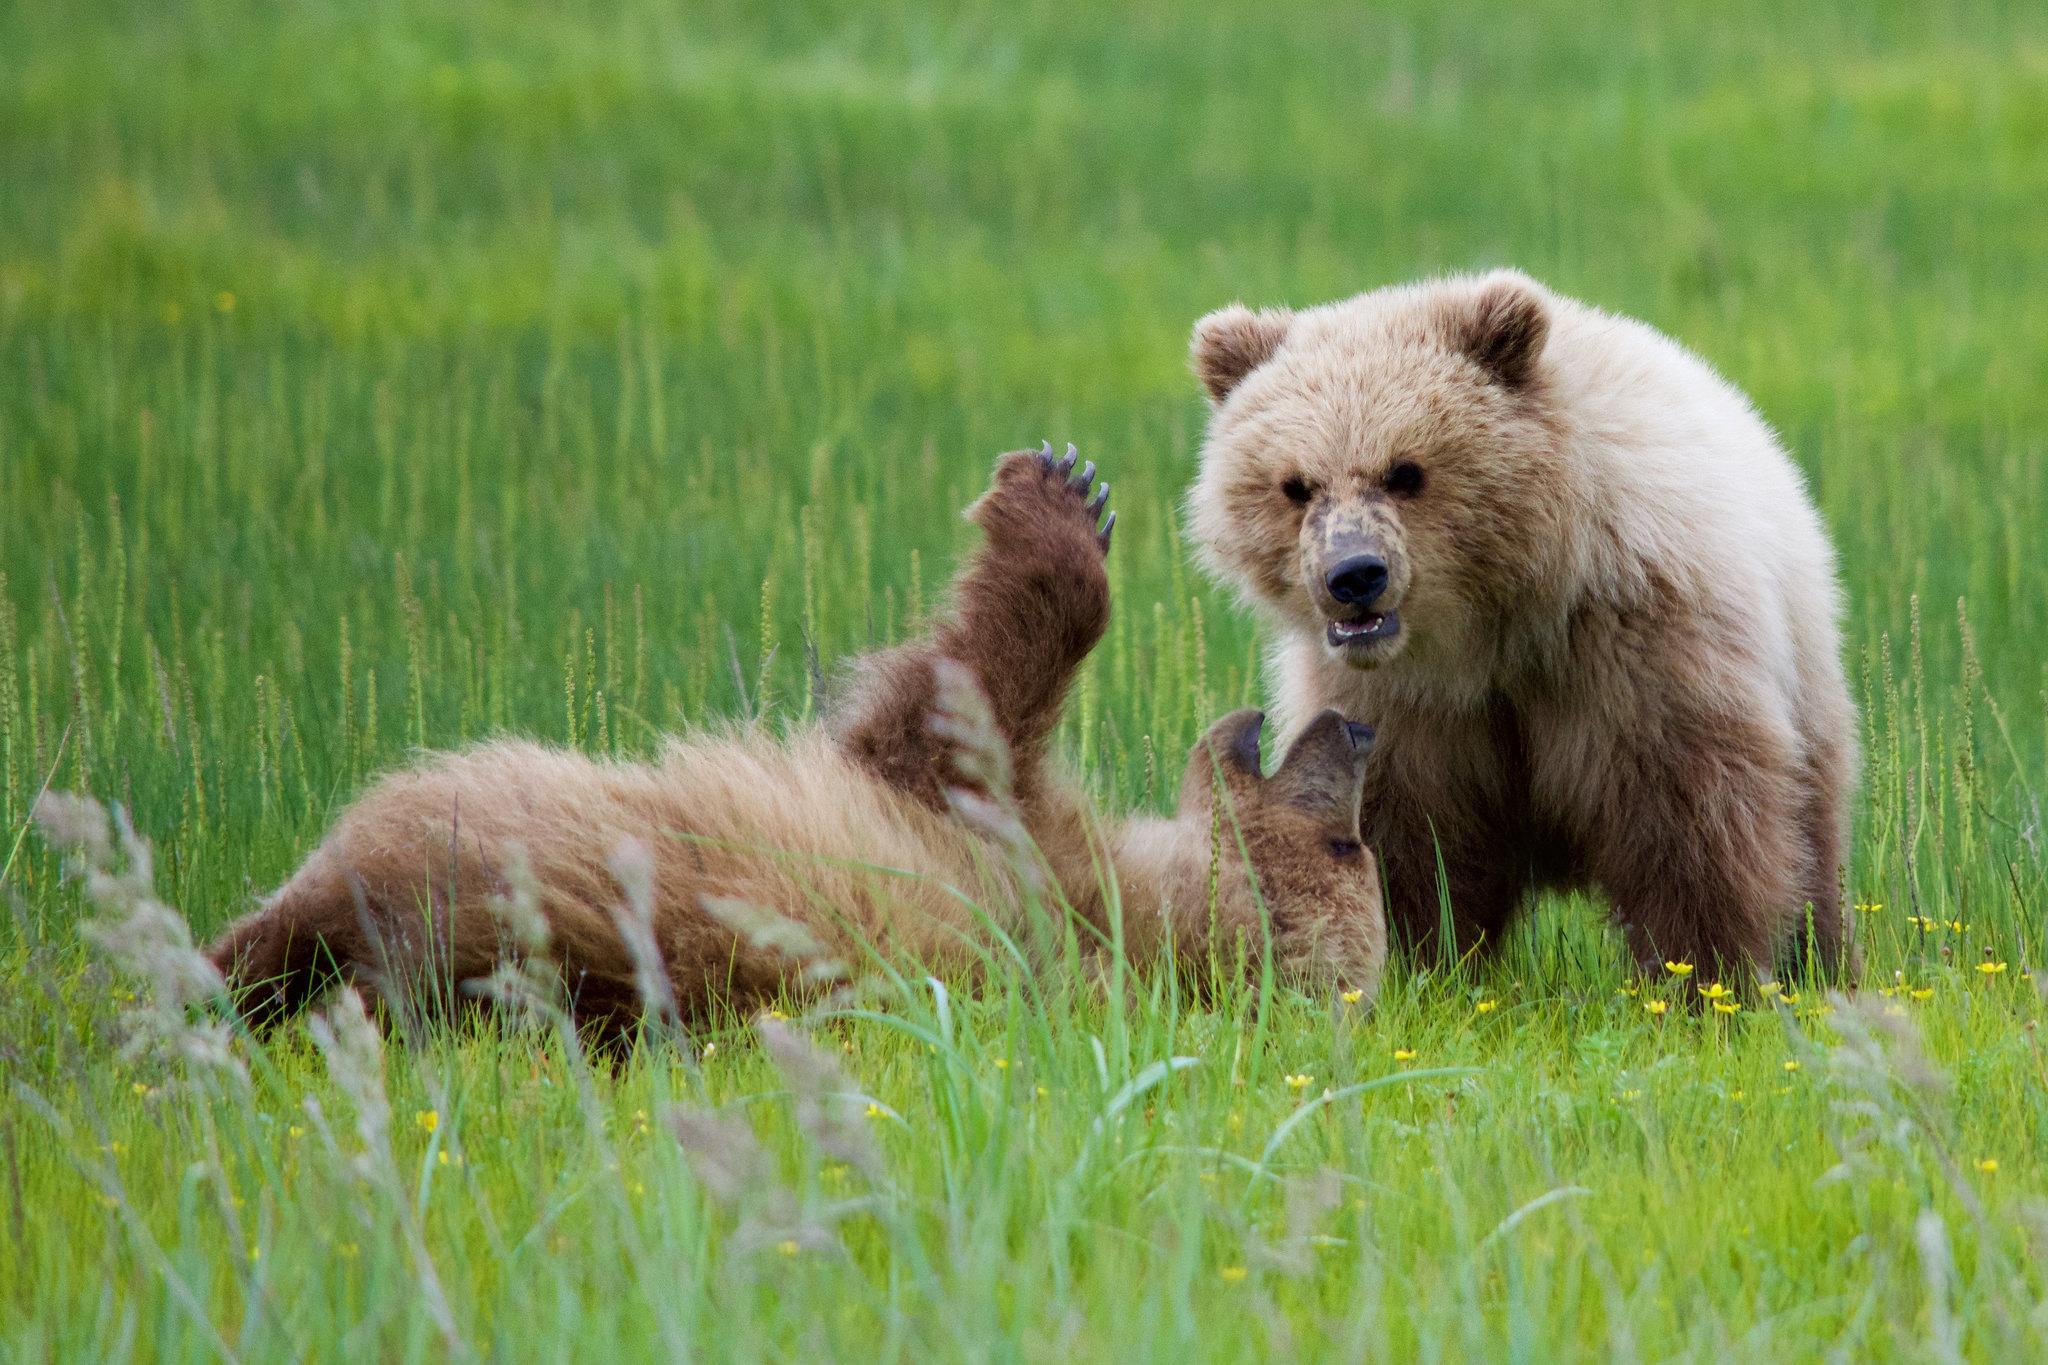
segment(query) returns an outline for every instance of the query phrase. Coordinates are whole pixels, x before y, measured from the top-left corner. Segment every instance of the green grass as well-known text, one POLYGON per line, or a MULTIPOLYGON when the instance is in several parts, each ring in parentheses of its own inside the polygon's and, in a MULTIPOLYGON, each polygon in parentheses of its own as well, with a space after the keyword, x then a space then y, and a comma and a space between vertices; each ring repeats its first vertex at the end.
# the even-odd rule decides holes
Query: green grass
POLYGON ((955 5, 97 4, 14 0, 0 15, 0 879, 0 1337, 22 1358, 441 1358, 449 1347, 508 1357, 1230 1358, 1251 1352, 1444 1358, 2022 1358, 2048 1351, 2048 1064, 2040 1045, 2048 683, 2048 275, 2048 10, 2015 3, 1631 5, 955 5), (43 784, 122 801, 157 849, 156 885, 204 937, 288 871, 364 777, 410 751, 505 729, 633 754, 668 730, 741 712, 800 722, 838 659, 904 632, 968 540, 958 516, 998 449, 1076 440, 1117 484, 1116 619, 1062 739, 1108 804, 1160 803, 1201 725, 1259 692, 1254 626, 1190 568, 1174 519, 1203 419, 1182 355, 1191 320, 1225 300, 1306 303, 1433 271, 1504 263, 1664 327, 1745 386, 1799 454, 1842 548, 1868 756, 1852 884, 1874 993, 1830 1015, 1813 985, 1785 1011, 1649 1013, 1691 982, 1632 983, 1593 906, 1547 905, 1495 960, 1452 974, 1397 970, 1367 1018, 1251 991, 1209 1010, 998 981, 977 996, 883 989, 888 1016, 819 1025, 844 1081, 785 1075, 746 1030, 724 1031, 700 1067, 665 1049, 593 1076, 544 1033, 441 1034, 384 1056, 393 1130, 361 1161, 363 1105, 298 1030, 254 1058, 249 1084, 118 1054, 130 983, 79 940, 80 900, 26 821, 43 784), (762 1176, 729 1201, 700 1184, 665 1122, 671 1106, 745 1117, 768 1153, 762 1176), (865 1174, 798 1099, 840 1085, 881 1154, 865 1174))

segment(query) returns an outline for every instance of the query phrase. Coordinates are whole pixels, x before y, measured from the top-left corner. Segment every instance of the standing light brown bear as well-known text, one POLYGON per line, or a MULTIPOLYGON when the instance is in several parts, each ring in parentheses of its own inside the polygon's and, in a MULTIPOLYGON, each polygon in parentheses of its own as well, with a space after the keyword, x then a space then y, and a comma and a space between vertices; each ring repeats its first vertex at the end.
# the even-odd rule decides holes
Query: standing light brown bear
POLYGON ((846 703, 828 723, 782 740, 750 735, 674 740, 656 763, 616 762, 512 740, 431 757, 372 786, 284 886, 209 950, 254 1023, 274 1022, 338 975, 377 993, 430 987, 429 1000, 488 976, 509 952, 489 903, 517 882, 523 860, 579 1022, 614 1038, 633 1022, 652 983, 688 1023, 752 1008, 807 984, 812 960, 760 939, 723 906, 765 907, 844 961, 874 951, 940 970, 974 968, 986 921, 1022 939, 1031 882, 1081 918, 1083 947, 1110 941, 1116 904, 1128 953, 1139 962, 1172 953, 1185 968, 1260 962, 1269 943, 1276 970, 1302 986, 1373 993, 1386 949, 1377 871, 1359 836, 1359 802, 1371 733, 1331 712, 1306 726, 1271 778, 1260 772, 1260 713, 1242 710, 1217 723, 1190 756, 1177 816, 1105 824, 1045 752, 1076 671, 1106 629, 1110 602, 1104 564, 1115 514, 1098 526, 1108 485, 1091 495, 1095 465, 1075 471, 1072 448, 1003 456, 990 489, 969 511, 988 539, 955 579, 952 603, 925 637, 862 660, 846 703), (664 982, 640 978, 617 908, 637 881, 664 982))
POLYGON ((1366 783, 1364 832, 1386 869, 1389 917, 1400 938, 1440 951, 1441 885, 1458 950, 1493 943, 1538 889, 1599 889, 1643 968, 1678 959, 1708 974, 1810 961, 1831 972, 1854 964, 1839 897, 1855 764, 1854 713, 1838 658, 1840 602, 1832 549, 1795 466, 1745 398, 1697 357, 1650 327, 1553 294, 1526 276, 1507 271, 1388 288, 1305 311, 1222 309, 1196 324, 1191 359, 1214 405, 1189 519, 1208 568, 1265 611, 1273 627, 1269 659, 1283 734, 1327 706, 1378 727, 1382 743, 1366 783))

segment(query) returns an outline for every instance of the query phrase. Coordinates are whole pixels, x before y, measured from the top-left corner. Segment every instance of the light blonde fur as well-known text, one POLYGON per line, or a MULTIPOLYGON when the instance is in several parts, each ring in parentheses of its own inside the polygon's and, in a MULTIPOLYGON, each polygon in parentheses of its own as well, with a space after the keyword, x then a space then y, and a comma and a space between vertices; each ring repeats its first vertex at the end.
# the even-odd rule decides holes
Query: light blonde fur
POLYGON ((1391 916, 1408 937, 1432 942, 1438 922, 1437 856, 1443 855, 1459 941, 1495 940, 1533 887, 1604 889, 1638 959, 1764 966, 1813 942, 1828 967, 1848 960, 1839 889, 1856 763, 1853 710, 1839 661, 1841 604, 1832 549, 1799 472, 1745 397, 1691 353, 1645 324, 1602 312, 1509 271, 1388 288, 1301 312, 1222 309, 1196 326, 1193 361, 1215 404, 1189 519, 1206 564, 1268 616, 1276 718, 1288 729, 1328 706, 1379 726, 1384 746, 1367 786, 1365 830, 1388 865, 1391 916), (1399 614, 1399 634, 1363 647, 1333 643, 1329 624, 1358 614, 1333 599, 1322 578, 1336 553, 1366 547, 1386 560, 1389 581, 1376 609, 1399 614), (1313 491, 1305 506, 1282 494, 1289 478, 1313 491))

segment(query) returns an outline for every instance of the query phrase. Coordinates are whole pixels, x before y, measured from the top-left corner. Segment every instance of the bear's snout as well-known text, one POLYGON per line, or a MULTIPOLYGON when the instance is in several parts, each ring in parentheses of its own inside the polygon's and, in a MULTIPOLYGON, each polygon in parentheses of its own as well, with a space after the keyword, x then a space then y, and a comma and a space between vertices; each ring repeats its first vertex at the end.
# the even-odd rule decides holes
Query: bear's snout
POLYGON ((1303 585, 1323 621, 1327 646, 1355 666, 1370 667, 1386 661, 1402 647, 1400 609, 1406 594, 1407 582, 1398 525, 1392 525, 1382 508, 1355 505, 1335 506, 1305 527, 1302 563, 1303 585))
POLYGON ((1370 607, 1382 596, 1388 583, 1389 573, 1385 556, 1369 551, 1348 556, 1339 561, 1328 571, 1325 581, 1326 590, 1334 601, 1345 606, 1370 607))

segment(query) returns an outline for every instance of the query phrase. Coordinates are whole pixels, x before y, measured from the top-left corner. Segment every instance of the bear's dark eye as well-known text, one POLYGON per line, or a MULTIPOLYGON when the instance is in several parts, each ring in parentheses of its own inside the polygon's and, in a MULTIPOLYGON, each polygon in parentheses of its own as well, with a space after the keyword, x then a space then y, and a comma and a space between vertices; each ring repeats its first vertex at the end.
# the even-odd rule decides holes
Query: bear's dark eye
POLYGON ((1288 477, 1281 485, 1281 490, 1288 500, 1298 506, 1306 506, 1314 497, 1314 488, 1299 475, 1288 477))
POLYGON ((1334 839, 1329 842, 1329 849, 1333 856, 1341 860, 1348 860, 1356 857, 1362 853, 1363 847, 1359 841, 1348 839, 1334 839))
POLYGON ((1394 465, 1387 473, 1384 484, 1388 493, 1402 497, 1413 497, 1422 490, 1425 481, 1424 470, 1413 461, 1403 461, 1394 465))

